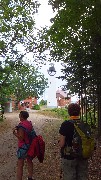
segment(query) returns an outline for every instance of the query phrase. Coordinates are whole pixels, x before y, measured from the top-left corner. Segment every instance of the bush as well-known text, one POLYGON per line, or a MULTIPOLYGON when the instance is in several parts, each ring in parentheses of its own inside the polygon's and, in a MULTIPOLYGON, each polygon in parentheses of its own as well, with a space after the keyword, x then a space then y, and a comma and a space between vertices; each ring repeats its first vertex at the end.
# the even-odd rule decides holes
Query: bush
POLYGON ((42 99, 39 104, 42 106, 45 105, 47 105, 47 100, 44 100, 42 99))
POLYGON ((40 110, 40 106, 37 104, 35 105, 34 105, 32 109, 36 110, 40 110))
POLYGON ((68 113, 66 108, 55 108, 50 111, 52 111, 57 112, 55 113, 59 116, 57 117, 60 117, 65 120, 68 118, 68 113))
POLYGON ((46 109, 42 111, 39 111, 39 113, 52 117, 55 117, 60 118, 64 120, 67 120, 68 118, 68 114, 67 109, 63 108, 56 108, 52 109, 46 109))

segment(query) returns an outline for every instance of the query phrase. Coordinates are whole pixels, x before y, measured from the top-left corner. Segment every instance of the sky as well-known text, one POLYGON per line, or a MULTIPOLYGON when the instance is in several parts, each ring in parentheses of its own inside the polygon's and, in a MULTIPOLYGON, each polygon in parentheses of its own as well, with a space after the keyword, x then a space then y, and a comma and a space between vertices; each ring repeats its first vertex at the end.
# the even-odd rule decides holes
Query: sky
POLYGON ((38 13, 34 16, 36 16, 36 26, 39 27, 41 26, 42 27, 46 25, 49 26, 51 25, 50 18, 54 17, 53 11, 51 6, 49 5, 48 4, 48 0, 39 0, 40 4, 41 4, 38 10, 38 13))

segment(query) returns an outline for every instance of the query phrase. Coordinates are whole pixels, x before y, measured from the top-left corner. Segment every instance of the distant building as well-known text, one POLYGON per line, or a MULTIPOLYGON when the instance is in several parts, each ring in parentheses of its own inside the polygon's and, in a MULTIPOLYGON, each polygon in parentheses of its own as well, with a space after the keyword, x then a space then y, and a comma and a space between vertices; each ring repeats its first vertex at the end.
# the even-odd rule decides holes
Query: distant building
POLYGON ((68 95, 65 91, 61 90, 57 90, 56 93, 57 103, 57 107, 64 107, 68 106, 71 102, 71 97, 68 97, 68 95))
POLYGON ((19 102, 18 107, 19 110, 27 110, 32 109, 32 108, 36 103, 37 105, 37 98, 35 97, 30 97, 26 98, 26 99, 19 102))
MULTIPOLYGON (((37 98, 35 97, 30 97, 26 98, 26 99, 19 102, 18 105, 18 109, 21 110, 25 110, 32 109, 32 108, 36 103, 37 105, 37 98)), ((16 101, 15 97, 12 97, 9 101, 5 103, 4 111, 7 112, 11 112, 15 109, 16 105, 16 101)))

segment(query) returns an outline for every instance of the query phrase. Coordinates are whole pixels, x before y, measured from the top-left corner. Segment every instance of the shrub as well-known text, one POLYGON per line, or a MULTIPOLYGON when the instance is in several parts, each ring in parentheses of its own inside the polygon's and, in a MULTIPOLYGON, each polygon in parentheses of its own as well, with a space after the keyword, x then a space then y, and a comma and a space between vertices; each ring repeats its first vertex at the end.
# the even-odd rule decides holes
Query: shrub
POLYGON ((39 104, 42 106, 45 105, 47 105, 47 100, 44 100, 42 99, 39 104))
POLYGON ((55 113, 59 116, 57 117, 60 117, 65 120, 66 119, 68 118, 68 113, 66 108, 55 108, 50 111, 52 111, 57 112, 55 113))
POLYGON ((35 105, 34 105, 32 109, 36 110, 40 110, 40 106, 37 104, 35 105))
POLYGON ((46 115, 44 114, 51 116, 60 118, 65 120, 68 119, 68 114, 67 109, 63 108, 59 109, 61 108, 55 108, 53 109, 47 109, 40 112, 40 113, 46 115))

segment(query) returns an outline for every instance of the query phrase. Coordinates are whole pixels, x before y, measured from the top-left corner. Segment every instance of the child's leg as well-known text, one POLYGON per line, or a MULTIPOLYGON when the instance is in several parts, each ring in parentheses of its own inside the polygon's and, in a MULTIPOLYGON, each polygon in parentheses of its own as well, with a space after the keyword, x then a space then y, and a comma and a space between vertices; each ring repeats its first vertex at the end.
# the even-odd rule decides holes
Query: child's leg
POLYGON ((24 159, 18 159, 17 166, 17 180, 22 180, 23 173, 24 159))
POLYGON ((31 178, 32 178, 33 174, 33 163, 31 159, 27 158, 27 162, 28 170, 28 177, 31 178))

